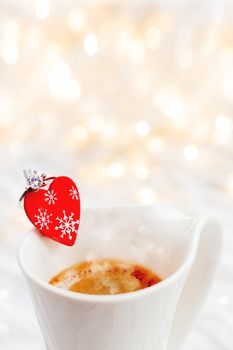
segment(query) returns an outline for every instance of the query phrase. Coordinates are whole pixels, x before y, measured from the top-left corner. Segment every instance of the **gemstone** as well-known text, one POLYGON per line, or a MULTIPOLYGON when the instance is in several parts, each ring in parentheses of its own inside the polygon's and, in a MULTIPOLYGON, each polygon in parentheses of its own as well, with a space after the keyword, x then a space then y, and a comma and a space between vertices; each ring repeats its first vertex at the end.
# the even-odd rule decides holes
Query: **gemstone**
POLYGON ((34 190, 38 189, 43 185, 43 181, 41 177, 37 176, 32 176, 34 177, 30 178, 29 183, 29 187, 33 189, 34 190))

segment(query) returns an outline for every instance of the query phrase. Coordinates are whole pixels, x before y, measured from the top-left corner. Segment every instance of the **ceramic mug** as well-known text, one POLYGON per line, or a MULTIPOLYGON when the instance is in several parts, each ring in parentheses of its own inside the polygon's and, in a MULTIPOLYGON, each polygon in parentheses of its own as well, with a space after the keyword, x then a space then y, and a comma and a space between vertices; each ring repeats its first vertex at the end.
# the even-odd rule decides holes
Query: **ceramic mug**
POLYGON ((63 246, 38 233, 35 229, 31 230, 22 241, 18 253, 18 261, 28 284, 38 321, 48 350, 176 350, 180 348, 209 289, 219 258, 221 247, 221 235, 219 226, 214 219, 202 217, 188 217, 173 208, 165 206, 128 206, 124 207, 83 209, 78 237, 74 247, 63 246), (64 269, 80 261, 92 259, 93 258, 118 258, 140 263, 151 269, 163 279, 159 284, 131 293, 113 295, 89 295, 66 291, 48 284, 50 279, 64 269))

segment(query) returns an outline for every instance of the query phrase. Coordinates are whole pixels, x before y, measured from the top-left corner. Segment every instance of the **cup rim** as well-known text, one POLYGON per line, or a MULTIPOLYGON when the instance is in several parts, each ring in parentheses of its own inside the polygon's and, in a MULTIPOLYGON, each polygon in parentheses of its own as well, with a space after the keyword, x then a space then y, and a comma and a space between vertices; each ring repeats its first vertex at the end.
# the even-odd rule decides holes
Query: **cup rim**
MULTIPOLYGON (((169 286, 174 282, 179 279, 179 277, 186 273, 186 272, 191 266, 194 260, 196 251, 193 247, 193 245, 196 246, 195 242, 192 242, 190 252, 185 259, 179 268, 172 274, 158 283, 152 286, 136 291, 125 293, 110 295, 99 295, 85 294, 71 291, 59 288, 41 280, 33 275, 30 270, 26 265, 24 261, 23 254, 24 245, 27 240, 30 239, 31 235, 35 233, 35 229, 31 228, 26 234, 21 241, 18 248, 17 255, 17 260, 20 268, 27 280, 31 280, 34 284, 38 286, 45 291, 51 294, 51 295, 63 298, 68 301, 80 301, 94 303, 108 303, 130 301, 144 297, 149 296, 155 292, 159 292, 160 290, 164 289, 169 286)), ((198 236, 194 234, 194 240, 197 243, 198 236)), ((97 209, 95 208, 84 208, 87 209, 97 209)), ((106 207, 101 207, 102 210, 106 207)), ((106 209, 110 209, 107 206, 106 209)), ((189 217, 193 219, 195 217, 189 217)), ((196 219, 200 219, 200 217, 196 218, 196 219)))

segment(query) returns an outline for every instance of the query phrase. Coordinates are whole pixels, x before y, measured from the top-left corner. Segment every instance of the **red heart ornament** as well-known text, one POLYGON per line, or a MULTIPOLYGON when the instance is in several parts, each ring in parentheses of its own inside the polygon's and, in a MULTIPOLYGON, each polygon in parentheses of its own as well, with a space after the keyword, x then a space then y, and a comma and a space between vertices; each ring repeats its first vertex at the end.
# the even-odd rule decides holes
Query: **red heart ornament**
POLYGON ((65 245, 72 246, 75 242, 79 225, 80 213, 80 199, 78 189, 75 183, 68 177, 60 176, 61 177, 56 177, 50 185, 48 189, 41 188, 36 191, 27 191, 24 197, 24 209, 29 219, 38 230, 44 235, 52 239, 65 245))

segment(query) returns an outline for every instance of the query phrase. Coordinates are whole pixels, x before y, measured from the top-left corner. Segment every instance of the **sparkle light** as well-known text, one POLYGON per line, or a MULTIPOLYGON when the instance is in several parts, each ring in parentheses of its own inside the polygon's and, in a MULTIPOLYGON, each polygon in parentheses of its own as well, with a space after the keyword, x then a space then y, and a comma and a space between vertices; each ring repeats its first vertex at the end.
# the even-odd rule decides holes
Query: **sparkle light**
POLYGON ((84 28, 86 20, 86 14, 83 9, 77 8, 79 9, 72 9, 68 14, 68 25, 71 30, 76 31, 80 31, 84 28))
POLYGON ((86 53, 88 56, 92 56, 96 55, 96 54, 98 50, 98 40, 96 36, 92 33, 88 33, 85 37, 84 42, 84 49, 86 53))
POLYGON ((175 92, 173 92, 173 93, 166 89, 160 89, 155 95, 153 99, 154 102, 166 116, 172 119, 174 118, 175 119, 183 117, 185 108, 184 103, 182 96, 175 92))
POLYGON ((11 65, 16 63, 18 59, 19 54, 18 51, 18 47, 15 41, 14 41, 10 39, 5 39, 2 41, 1 48, 1 55, 3 59, 6 63, 11 65))
MULTIPOLYGON (((204 155, 212 153, 211 145, 215 152, 219 144, 225 144, 214 154, 216 162, 221 152, 227 153, 220 160, 220 168, 226 162, 226 172, 228 172, 233 142, 233 117, 230 113, 233 96, 233 51, 230 32, 232 24, 225 15, 224 5, 209 11, 209 21, 202 26, 187 22, 177 25, 176 16, 166 13, 161 9, 145 8, 142 16, 133 16, 130 9, 127 13, 97 4, 90 6, 84 3, 66 7, 61 15, 56 11, 50 16, 51 0, 33 0, 35 16, 31 20, 22 21, 21 17, 6 13, 1 24, 0 55, 2 67, 2 80, 0 95, 0 130, 2 143, 15 140, 9 150, 15 157, 24 154, 24 140, 31 140, 33 133, 38 134, 38 139, 48 141, 52 132, 59 137, 59 146, 64 147, 68 144, 73 152, 79 152, 81 158, 93 153, 98 145, 98 157, 93 157, 91 164, 81 171, 84 181, 107 181, 124 176, 133 183, 137 184, 146 180, 153 185, 154 175, 157 169, 169 167, 170 151, 184 167, 196 166, 195 173, 200 170, 209 174, 211 164, 204 164, 199 144, 203 145, 204 155), (83 89, 81 98, 80 83, 83 89), (63 120, 62 115, 70 116, 63 120), (62 131, 64 122, 66 129, 62 131), (47 19, 46 23, 39 20, 47 19), (210 69, 204 69, 208 64, 210 69)), ((152 202, 159 197, 148 184, 135 190, 135 200, 144 203, 152 202)), ((226 185, 229 192, 233 192, 232 177, 225 179, 222 188, 226 185)), ((213 186, 218 182, 210 181, 208 185, 213 186)))
POLYGON ((61 61, 59 62, 57 62, 51 69, 49 73, 49 82, 50 86, 51 94, 56 97, 56 96, 59 97, 61 90, 62 92, 63 84, 67 82, 66 81, 70 79, 70 69, 68 65, 65 62, 61 61))
POLYGON ((150 128, 147 122, 143 121, 140 121, 136 123, 135 130, 137 135, 141 136, 145 136, 149 134, 150 128))
POLYGON ((184 149, 184 155, 185 159, 189 160, 190 161, 196 160, 199 154, 198 148, 196 146, 192 145, 187 145, 184 149))
POLYGON ((143 41, 138 39, 136 41, 136 39, 131 42, 130 51, 130 53, 131 61, 136 64, 138 64, 142 63, 145 57, 145 49, 143 41))
POLYGON ((51 96, 57 99, 61 98, 67 101, 71 101, 76 99, 80 97, 80 88, 79 83, 71 78, 71 74, 69 66, 65 63, 65 62, 61 61, 55 64, 51 69, 49 73, 49 85, 51 96))
POLYGON ((20 30, 18 23, 12 20, 8 20, 3 26, 3 32, 1 46, 1 55, 4 61, 8 64, 12 65, 16 63, 18 59, 19 53, 17 42, 18 42, 20 30))
POLYGON ((36 0, 35 5, 35 13, 37 17, 38 18, 42 20, 46 19, 49 15, 50 8, 49 1, 47 0, 36 0))
POLYGON ((117 178, 123 176, 125 172, 125 168, 123 163, 119 162, 115 162, 111 163, 108 167, 107 172, 108 170, 108 174, 110 177, 117 178))

